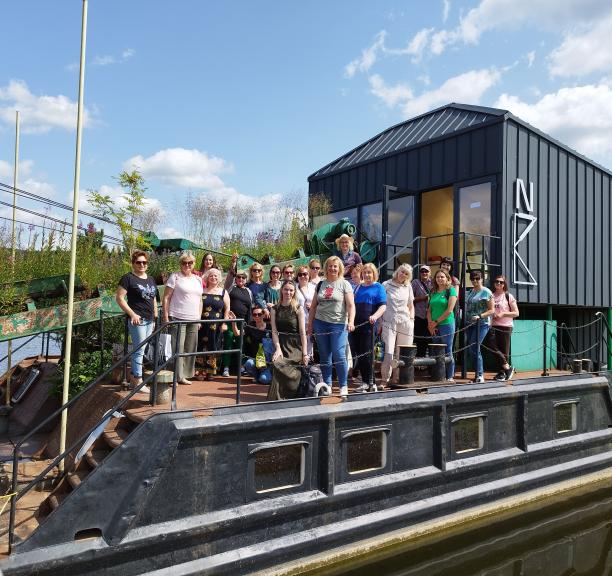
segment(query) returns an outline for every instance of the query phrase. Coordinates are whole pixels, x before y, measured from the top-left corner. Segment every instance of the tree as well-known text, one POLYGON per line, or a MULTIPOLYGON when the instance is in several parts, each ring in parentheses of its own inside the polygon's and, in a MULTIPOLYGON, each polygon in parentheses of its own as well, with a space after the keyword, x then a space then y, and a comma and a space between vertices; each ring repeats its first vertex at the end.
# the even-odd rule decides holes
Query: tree
POLYGON ((137 220, 145 209, 145 182, 143 177, 136 169, 131 172, 122 171, 116 179, 125 192, 118 199, 114 199, 95 190, 89 190, 88 199, 93 208, 96 215, 110 220, 120 229, 125 249, 129 255, 135 248, 150 248, 143 235, 142 231, 135 228, 137 220))

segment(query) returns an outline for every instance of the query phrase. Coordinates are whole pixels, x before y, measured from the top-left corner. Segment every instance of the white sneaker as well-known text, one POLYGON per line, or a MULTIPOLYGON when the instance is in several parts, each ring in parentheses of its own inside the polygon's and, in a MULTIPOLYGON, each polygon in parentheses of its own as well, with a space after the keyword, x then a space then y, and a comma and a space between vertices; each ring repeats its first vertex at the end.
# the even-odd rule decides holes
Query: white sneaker
POLYGON ((150 394, 150 389, 147 385, 143 385, 138 392, 139 393, 150 394))
POLYGON ((364 383, 363 383, 356 387, 355 391, 358 393, 363 393, 368 391, 368 385, 364 383))
POLYGON ((229 369, 228 367, 225 367, 223 370, 222 376, 224 377, 228 377, 230 376, 229 369))
POLYGON ((474 383, 485 383, 485 381, 484 376, 480 375, 482 376, 478 376, 473 382, 474 383))
POLYGON ((348 386, 342 386, 340 389, 340 396, 344 398, 346 398, 348 395, 348 386))
POLYGON ((455 382, 454 378, 448 378, 444 381, 446 381, 446 383, 455 383, 455 382))

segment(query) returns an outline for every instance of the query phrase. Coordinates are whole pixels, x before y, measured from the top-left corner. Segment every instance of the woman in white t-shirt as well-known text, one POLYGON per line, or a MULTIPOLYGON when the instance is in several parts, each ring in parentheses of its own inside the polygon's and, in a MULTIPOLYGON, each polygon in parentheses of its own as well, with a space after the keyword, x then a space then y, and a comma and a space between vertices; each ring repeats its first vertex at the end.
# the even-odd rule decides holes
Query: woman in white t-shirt
MULTIPOLYGON (((193 273, 195 258, 192 252, 188 251, 181 253, 179 263, 181 268, 180 272, 171 274, 166 283, 163 301, 163 318, 164 322, 176 320, 200 320, 202 311, 202 294, 203 290, 202 279, 193 273)), ((173 352, 175 348, 175 339, 179 337, 179 352, 191 353, 197 350, 197 337, 199 324, 193 323, 181 325, 173 325, 171 330, 173 352)), ((193 377, 195 372, 195 356, 179 358, 176 362, 177 380, 179 384, 192 384, 188 379, 193 377)))
POLYGON ((487 345, 491 352, 499 363, 500 368, 498 373, 495 377, 496 380, 503 381, 510 380, 514 374, 514 367, 509 363, 510 357, 510 348, 511 336, 513 328, 513 319, 519 316, 518 306, 515 298, 508 290, 506 278, 502 275, 495 276, 493 287, 493 293, 494 313, 492 317, 492 326, 487 338, 487 345))

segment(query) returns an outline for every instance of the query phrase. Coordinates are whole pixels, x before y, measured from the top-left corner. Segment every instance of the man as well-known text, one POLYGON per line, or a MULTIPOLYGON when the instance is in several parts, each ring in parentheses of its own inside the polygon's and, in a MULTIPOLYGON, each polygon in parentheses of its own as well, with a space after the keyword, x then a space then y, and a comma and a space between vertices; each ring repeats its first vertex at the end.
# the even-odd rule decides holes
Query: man
POLYGON ((422 265, 419 269, 419 276, 411 282, 414 295, 415 320, 414 327, 414 342, 417 347, 417 357, 423 357, 426 355, 428 343, 430 339, 428 330, 427 311, 429 295, 433 286, 430 267, 426 265, 422 265))
POLYGON ((287 264, 282 268, 283 281, 288 280, 294 280, 294 269, 293 265, 289 264, 287 264))

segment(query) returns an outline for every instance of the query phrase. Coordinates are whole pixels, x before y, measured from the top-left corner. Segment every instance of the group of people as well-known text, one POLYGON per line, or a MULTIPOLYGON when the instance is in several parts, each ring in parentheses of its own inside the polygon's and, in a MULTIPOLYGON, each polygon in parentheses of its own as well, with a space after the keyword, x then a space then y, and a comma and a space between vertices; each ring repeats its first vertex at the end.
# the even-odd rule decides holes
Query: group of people
MULTIPOLYGON (((387 282, 379 283, 378 270, 374 264, 362 262, 347 234, 336 240, 337 252, 323 263, 314 258, 306 265, 270 266, 268 281, 264 281, 262 265, 256 262, 246 271, 237 269, 236 255, 225 278, 211 253, 205 255, 198 270, 193 252, 183 252, 179 258, 180 270, 171 274, 166 281, 161 312, 163 322, 181 321, 185 324, 171 323, 172 347, 185 355, 175 361, 178 384, 189 385, 193 378, 208 379, 222 370, 224 376, 240 368, 261 384, 269 384, 268 400, 295 397, 302 374, 301 367, 312 362, 315 342, 323 381, 331 388, 334 368, 341 396, 347 396, 349 375, 360 374, 362 382, 357 391, 366 391, 374 381, 372 370, 372 344, 376 337, 381 338, 385 349, 381 370, 383 387, 398 380, 397 362, 400 346, 416 344, 418 356, 425 356, 430 341, 445 344, 451 360, 447 365, 446 377, 451 382, 454 377, 453 345, 461 283, 452 275, 452 261, 445 257, 432 279, 430 266, 420 265, 418 278, 412 279, 412 266, 402 263, 387 282), (241 339, 245 361, 239 363, 236 353, 222 353, 237 348, 241 339), (197 364, 198 352, 205 352, 202 367, 197 364)), ((497 380, 511 379, 514 371, 508 360, 512 319, 519 315, 516 300, 508 293, 505 276, 495 276, 493 292, 482 285, 482 273, 474 270, 470 275, 473 287, 466 295, 467 341, 476 366, 476 381, 484 381, 480 345, 488 334, 487 342, 500 364, 497 380)), ((139 346, 152 332, 158 313, 158 292, 154 280, 147 274, 148 254, 138 250, 132 254, 132 271, 120 279, 115 299, 128 316, 130 334, 134 349, 131 365, 131 385, 142 385, 143 347, 139 346)))

